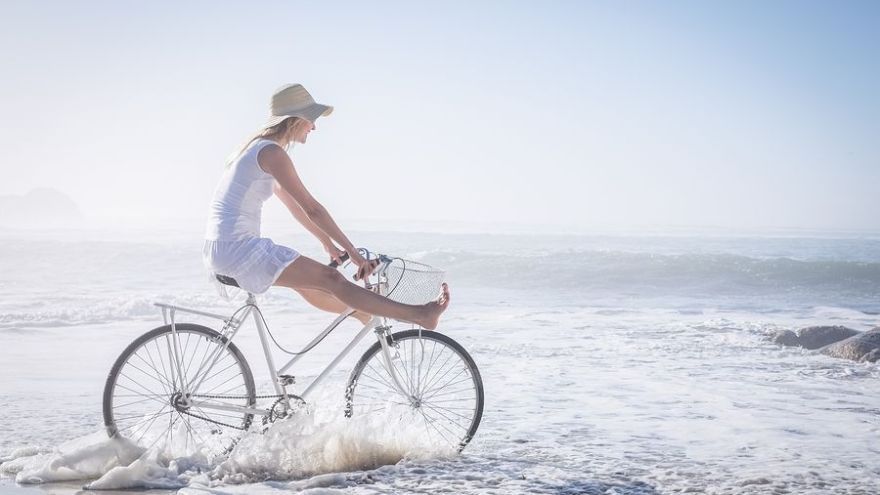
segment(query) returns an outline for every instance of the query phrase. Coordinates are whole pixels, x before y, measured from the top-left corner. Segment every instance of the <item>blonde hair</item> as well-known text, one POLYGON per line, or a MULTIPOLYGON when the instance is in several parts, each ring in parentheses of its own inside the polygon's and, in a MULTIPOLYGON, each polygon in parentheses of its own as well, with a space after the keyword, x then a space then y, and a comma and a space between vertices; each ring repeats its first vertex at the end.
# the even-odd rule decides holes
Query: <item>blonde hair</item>
MULTIPOLYGON (((261 128, 259 131, 246 140, 238 150, 228 156, 226 162, 226 166, 231 165, 245 150, 254 141, 258 139, 273 139, 279 137, 287 138, 286 134, 291 133, 295 135, 298 130, 303 126, 312 124, 308 120, 298 117, 289 117, 274 125, 261 128)), ((291 141, 287 141, 289 147, 291 141)))

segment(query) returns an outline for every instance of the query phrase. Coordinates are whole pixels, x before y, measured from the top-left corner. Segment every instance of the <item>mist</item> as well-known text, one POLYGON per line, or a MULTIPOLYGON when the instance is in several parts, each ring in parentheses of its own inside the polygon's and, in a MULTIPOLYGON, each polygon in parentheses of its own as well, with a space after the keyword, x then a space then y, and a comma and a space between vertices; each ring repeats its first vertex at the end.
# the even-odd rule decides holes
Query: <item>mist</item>
MULTIPOLYGON (((592 231, 701 229, 731 231, 773 229, 878 230, 876 183, 880 183, 878 63, 875 5, 837 7, 783 2, 762 9, 758 18, 749 4, 706 6, 688 3, 615 9, 600 4, 482 7, 452 3, 440 9, 352 4, 340 11, 317 5, 271 4, 275 19, 334 19, 333 23, 296 22, 297 29, 264 31, 264 8, 179 6, 160 2, 134 6, 103 4, 99 11, 63 3, 39 2, 8 5, 0 46, 6 74, 0 84, 0 196, 23 197, 35 189, 50 188, 71 199, 88 224, 152 227, 173 224, 200 226, 225 159, 266 117, 269 94, 285 82, 303 82, 318 100, 337 107, 333 115, 320 120, 308 143, 292 149, 293 160, 307 187, 345 225, 464 225, 471 229, 592 231)), ((2 224, 69 223, 21 213, 0 218, 2 224)), ((277 205, 266 210, 267 218, 286 218, 277 205)))

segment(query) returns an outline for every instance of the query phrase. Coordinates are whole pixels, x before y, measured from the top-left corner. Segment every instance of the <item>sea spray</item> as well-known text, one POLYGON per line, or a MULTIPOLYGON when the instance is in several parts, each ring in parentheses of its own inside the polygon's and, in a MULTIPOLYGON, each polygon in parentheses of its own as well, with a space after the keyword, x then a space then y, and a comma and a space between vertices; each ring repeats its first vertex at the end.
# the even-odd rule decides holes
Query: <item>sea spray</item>
POLYGON ((339 414, 304 413, 275 423, 266 432, 254 431, 246 432, 226 458, 213 465, 200 453, 187 457, 167 458, 161 445, 146 451, 121 438, 108 439, 101 431, 68 442, 52 450, 33 448, 19 449, 0 466, 0 472, 15 476, 18 483, 33 484, 81 480, 94 480, 87 484, 86 489, 121 489, 144 488, 176 489, 187 486, 194 480, 204 485, 236 484, 272 480, 295 480, 333 473, 368 470, 397 463, 405 459, 428 459, 454 456, 455 452, 440 450, 431 443, 420 415, 405 406, 382 413, 346 418, 339 414))
POLYGON ((98 479, 88 484, 83 488, 99 490, 143 488, 164 489, 177 489, 187 486, 192 478, 199 475, 210 466, 205 465, 204 458, 181 458, 169 460, 161 456, 156 449, 146 452, 128 465, 117 466, 109 470, 98 479))
POLYGON ((98 478, 115 467, 128 465, 144 453, 143 449, 122 438, 109 439, 103 432, 97 432, 86 436, 69 441, 48 452, 38 448, 34 453, 22 451, 23 455, 0 465, 0 471, 4 474, 15 474, 16 483, 33 484, 98 478))
POLYGON ((228 482, 239 483, 267 479, 299 479, 324 473, 374 469, 381 466, 395 464, 404 459, 420 459, 450 456, 455 452, 444 451, 431 444, 421 415, 403 407, 399 409, 391 409, 385 414, 374 414, 349 418, 337 417, 322 423, 316 420, 316 415, 302 415, 278 422, 264 434, 249 434, 240 441, 227 459, 214 470, 212 477, 228 482))

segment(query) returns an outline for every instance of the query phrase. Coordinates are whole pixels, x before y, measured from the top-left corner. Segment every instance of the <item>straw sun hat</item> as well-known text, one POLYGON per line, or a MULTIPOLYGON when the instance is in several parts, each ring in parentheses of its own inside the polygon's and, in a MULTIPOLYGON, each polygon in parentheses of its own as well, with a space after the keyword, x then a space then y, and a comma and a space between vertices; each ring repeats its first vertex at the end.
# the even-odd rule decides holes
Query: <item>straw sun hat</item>
POLYGON ((271 117, 262 125, 266 128, 276 125, 289 117, 299 117, 314 123, 318 117, 329 115, 333 110, 332 106, 318 104, 304 87, 300 84, 290 84, 280 88, 272 95, 270 106, 271 117))

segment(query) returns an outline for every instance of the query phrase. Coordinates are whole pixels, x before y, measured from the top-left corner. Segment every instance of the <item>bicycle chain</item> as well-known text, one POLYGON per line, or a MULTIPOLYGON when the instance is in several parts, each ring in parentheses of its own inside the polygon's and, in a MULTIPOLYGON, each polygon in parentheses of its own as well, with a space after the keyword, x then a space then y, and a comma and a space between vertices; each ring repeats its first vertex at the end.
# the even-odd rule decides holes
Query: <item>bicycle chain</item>
MULTIPOLYGON (((178 412, 193 417, 201 419, 205 421, 230 428, 244 431, 248 428, 232 425, 218 421, 196 414, 192 413, 187 410, 183 410, 175 408, 178 412)), ((248 399, 251 397, 245 396, 212 395, 194 394, 189 397, 192 397, 214 399, 248 399)), ((275 394, 273 395, 262 395, 254 396, 254 399, 267 399, 271 398, 280 399, 284 396, 279 394, 275 394)), ((289 393, 287 397, 291 397, 289 393)))

